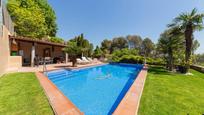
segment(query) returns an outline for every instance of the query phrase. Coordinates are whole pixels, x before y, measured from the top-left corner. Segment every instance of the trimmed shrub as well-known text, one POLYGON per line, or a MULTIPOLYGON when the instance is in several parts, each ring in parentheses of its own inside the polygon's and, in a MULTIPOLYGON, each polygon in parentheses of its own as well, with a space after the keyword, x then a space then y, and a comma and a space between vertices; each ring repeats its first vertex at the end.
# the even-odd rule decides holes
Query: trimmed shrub
MULTIPOLYGON (((110 62, 114 62, 127 63, 140 64, 144 64, 145 58, 143 56, 139 56, 137 50, 121 49, 123 50, 118 50, 114 51, 110 57, 109 58, 110 62)), ((164 61, 162 59, 158 58, 154 59, 149 57, 146 58, 146 63, 149 64, 154 64, 161 65, 165 63, 163 63, 164 61)))

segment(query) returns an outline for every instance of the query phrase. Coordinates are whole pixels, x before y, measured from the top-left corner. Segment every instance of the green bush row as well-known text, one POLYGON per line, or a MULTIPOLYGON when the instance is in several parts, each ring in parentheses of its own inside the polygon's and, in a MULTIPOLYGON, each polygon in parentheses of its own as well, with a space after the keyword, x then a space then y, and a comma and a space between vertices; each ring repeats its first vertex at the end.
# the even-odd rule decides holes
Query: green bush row
MULTIPOLYGON (((134 49, 130 49, 124 48, 126 49, 117 50, 112 53, 109 58, 110 61, 113 62, 128 63, 144 64, 145 59, 144 56, 142 56, 140 55, 138 50, 134 49)), ((149 64, 160 64, 158 65, 164 64, 164 63, 163 59, 159 58, 153 58, 147 57, 146 59, 146 63, 149 64)))
MULTIPOLYGON (((120 57, 114 56, 113 54, 112 59, 111 61, 113 62, 128 63, 144 64, 145 58, 141 56, 138 56, 130 54, 131 55, 124 55, 120 57)), ((162 59, 159 58, 155 59, 147 57, 146 59, 146 63, 149 64, 164 64, 162 60, 162 59)))

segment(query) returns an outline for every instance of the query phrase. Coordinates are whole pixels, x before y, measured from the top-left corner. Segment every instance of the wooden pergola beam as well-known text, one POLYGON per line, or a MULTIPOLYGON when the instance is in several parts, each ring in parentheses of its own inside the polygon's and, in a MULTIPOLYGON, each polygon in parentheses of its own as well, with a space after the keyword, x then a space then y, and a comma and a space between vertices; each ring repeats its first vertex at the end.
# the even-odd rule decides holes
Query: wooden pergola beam
POLYGON ((10 39, 13 39, 21 41, 32 42, 33 44, 33 42, 42 44, 51 45, 63 47, 66 47, 66 44, 55 43, 53 42, 41 40, 30 38, 26 37, 22 37, 16 36, 18 37, 14 36, 9 36, 10 39))

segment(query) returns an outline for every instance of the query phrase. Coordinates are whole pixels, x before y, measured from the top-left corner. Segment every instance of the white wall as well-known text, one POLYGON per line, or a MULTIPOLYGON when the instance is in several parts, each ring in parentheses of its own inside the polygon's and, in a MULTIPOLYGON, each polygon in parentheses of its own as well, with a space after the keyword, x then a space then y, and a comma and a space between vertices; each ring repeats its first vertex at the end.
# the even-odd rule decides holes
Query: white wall
POLYGON ((1 76, 5 73, 6 73, 7 70, 9 65, 10 48, 9 47, 9 32, 5 26, 3 26, 2 31, 3 31, 3 35, 1 36, 0 37, 0 76, 1 76))

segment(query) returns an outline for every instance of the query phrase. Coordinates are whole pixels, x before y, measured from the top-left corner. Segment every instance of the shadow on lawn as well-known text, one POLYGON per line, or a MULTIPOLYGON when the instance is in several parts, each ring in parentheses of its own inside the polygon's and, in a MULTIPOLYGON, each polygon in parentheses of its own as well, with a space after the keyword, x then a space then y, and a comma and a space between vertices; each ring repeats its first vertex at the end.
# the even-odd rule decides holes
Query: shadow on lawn
POLYGON ((160 66, 150 66, 148 70, 149 73, 154 74, 167 75, 172 75, 172 73, 171 73, 166 70, 165 69, 164 67, 160 66))

